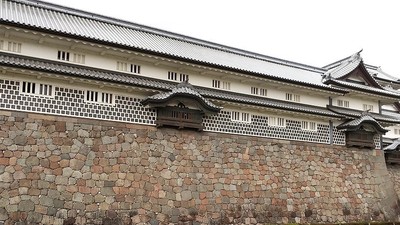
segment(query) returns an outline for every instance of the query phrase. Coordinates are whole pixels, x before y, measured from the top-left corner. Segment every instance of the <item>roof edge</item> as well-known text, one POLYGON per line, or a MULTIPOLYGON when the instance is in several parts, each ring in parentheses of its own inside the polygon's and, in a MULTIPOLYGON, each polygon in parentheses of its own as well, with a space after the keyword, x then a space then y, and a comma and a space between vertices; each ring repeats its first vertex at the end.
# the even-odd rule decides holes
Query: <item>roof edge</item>
POLYGON ((106 16, 90 12, 56 4, 40 0, 8 0, 11 1, 26 4, 37 7, 39 7, 72 15, 100 21, 116 25, 128 27, 133 29, 137 29, 144 32, 153 33, 159 35, 164 36, 178 40, 195 44, 215 49, 222 51, 230 52, 236 54, 257 59, 271 62, 302 69, 313 71, 325 72, 324 68, 313 66, 279 58, 266 55, 229 46, 185 35, 156 28, 149 26, 136 23, 121 19, 106 16))

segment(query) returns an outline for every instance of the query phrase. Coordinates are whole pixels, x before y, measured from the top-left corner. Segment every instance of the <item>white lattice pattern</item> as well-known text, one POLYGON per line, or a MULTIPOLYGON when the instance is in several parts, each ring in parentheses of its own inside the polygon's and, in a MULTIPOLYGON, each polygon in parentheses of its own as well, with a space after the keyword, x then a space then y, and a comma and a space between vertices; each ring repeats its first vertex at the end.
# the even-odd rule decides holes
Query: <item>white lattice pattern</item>
MULTIPOLYGON (((275 138, 293 140, 305 141, 312 142, 329 144, 330 140, 329 127, 328 123, 325 124, 317 123, 317 131, 301 130, 301 120, 292 120, 286 119, 286 127, 269 126, 268 121, 268 116, 252 115, 251 123, 247 123, 232 121, 231 118, 230 112, 222 110, 219 114, 205 117, 203 121, 204 121, 205 130, 217 132, 238 134, 256 136, 275 138)), ((333 144, 344 145, 345 143, 345 134, 334 129, 333 138, 333 144)))
MULTIPOLYGON (((85 101, 85 91, 80 89, 60 87, 53 85, 54 92, 51 96, 43 95, 37 95, 21 93, 20 88, 21 86, 19 81, 5 80, 0 80, 0 108, 4 109, 33 112, 50 114, 117 121, 142 124, 155 125, 156 117, 156 110, 142 106, 140 98, 130 96, 114 95, 114 104, 103 104, 89 101, 85 101)), ((278 126, 272 126, 268 123, 269 115, 250 115, 249 122, 237 121, 232 121, 231 115, 230 111, 223 110, 216 115, 205 116, 203 122, 206 131, 265 137, 283 139, 303 141, 330 144, 330 124, 321 122, 317 123, 316 130, 306 130, 302 129, 302 119, 286 119, 286 123, 284 127, 278 126)), ((346 145, 345 134, 337 130, 334 125, 332 135, 333 138, 332 143, 338 145, 346 145)), ((374 141, 377 148, 381 148, 380 136, 375 136, 374 141)))
POLYGON ((85 101, 84 91, 72 88, 54 87, 54 97, 22 94, 19 90, 20 86, 20 81, 0 80, 0 108, 5 109, 51 114, 89 118, 136 123, 154 125, 156 118, 156 110, 145 107, 140 103, 141 99, 127 96, 115 95, 115 104, 102 104, 85 101))

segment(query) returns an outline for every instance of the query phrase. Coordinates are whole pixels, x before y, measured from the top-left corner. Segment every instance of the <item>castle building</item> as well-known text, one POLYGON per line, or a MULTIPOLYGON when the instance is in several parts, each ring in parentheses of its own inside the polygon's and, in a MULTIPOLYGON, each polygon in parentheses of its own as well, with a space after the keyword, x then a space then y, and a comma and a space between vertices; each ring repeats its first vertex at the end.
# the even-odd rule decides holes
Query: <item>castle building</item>
MULTIPOLYGON (((271 140, 284 143, 289 142, 326 148, 361 149, 378 152, 388 145, 390 151, 397 148, 400 135, 400 95, 398 78, 387 74, 380 68, 364 63, 361 51, 324 67, 312 66, 247 51, 121 20, 39 1, 27 0, 1 0, 0 6, 0 110, 7 115, 38 115, 77 121, 97 121, 101 124, 126 124, 164 132, 190 132, 194 135, 207 135, 251 138, 249 140, 271 140)), ((0 211, 0 219, 11 220, 13 214, 26 208, 19 206, 21 199, 13 209, 11 200, 3 200, 4 211, 0 211)), ((346 221, 347 212, 340 209, 334 220, 320 214, 314 221, 346 221)), ((3 153, 2 158, 8 158, 5 154, 13 145, 7 145, 5 140, 13 139, 5 133, 0 142, 3 153)), ((54 218, 79 217, 81 211, 75 210, 65 214, 54 212, 54 218)), ((39 211, 38 205, 48 206, 38 199, 35 206, 26 210, 30 216, 39 211)), ((17 184, 11 181, 3 184, 0 190, 4 193, 17 184)), ((292 217, 304 222, 310 211, 304 210, 298 215, 292 217)), ((68 207, 66 202, 60 209, 75 209, 75 203, 68 207)), ((201 202, 191 191, 196 206, 201 202)), ((110 206, 102 211, 119 208, 110 206)), ((78 199, 80 195, 74 194, 72 199, 78 199)), ((55 218, 52 223, 62 223, 55 218)), ((39 220, 44 224, 45 215, 39 220)), ((46 191, 41 196, 49 196, 46 191)), ((187 197, 183 193, 179 198, 187 197)), ((88 205, 82 208, 88 211, 88 205)), ((168 214, 160 210, 160 214, 168 214)), ((63 197, 62 202, 69 198, 63 197)), ((17 179, 14 173, 13 181, 17 179)))

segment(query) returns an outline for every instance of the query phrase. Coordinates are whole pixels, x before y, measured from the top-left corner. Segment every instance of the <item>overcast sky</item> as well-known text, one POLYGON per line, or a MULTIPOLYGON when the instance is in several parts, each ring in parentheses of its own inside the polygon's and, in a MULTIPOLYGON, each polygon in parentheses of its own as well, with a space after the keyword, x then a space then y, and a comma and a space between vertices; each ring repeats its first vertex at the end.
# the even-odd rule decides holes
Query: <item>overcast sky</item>
POLYGON ((386 72, 400 78, 400 11, 399 2, 395 0, 262 0, 204 0, 198 1, 188 0, 45 0, 53 3, 83 10, 169 31, 270 56, 315 66, 323 66, 351 55, 363 48, 362 56, 365 63, 381 67, 386 72))

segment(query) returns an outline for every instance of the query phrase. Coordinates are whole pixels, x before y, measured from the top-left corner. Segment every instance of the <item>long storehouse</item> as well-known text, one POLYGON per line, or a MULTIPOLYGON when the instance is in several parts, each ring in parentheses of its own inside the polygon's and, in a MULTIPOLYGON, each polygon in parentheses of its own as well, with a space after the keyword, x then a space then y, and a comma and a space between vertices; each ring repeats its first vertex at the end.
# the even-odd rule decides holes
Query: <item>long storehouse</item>
MULTIPOLYGON (((210 224, 211 219, 222 218, 217 212, 242 201, 242 210, 258 203, 257 196, 245 198, 246 194, 231 194, 240 201, 230 203, 228 199, 219 200, 220 184, 234 193, 239 192, 238 185, 248 181, 225 183, 225 179, 233 180, 243 172, 235 171, 251 165, 240 164, 230 169, 227 164, 254 151, 251 147, 242 147, 247 143, 276 143, 280 146, 289 143, 307 149, 322 148, 334 151, 338 148, 378 152, 386 146, 397 148, 400 135, 400 85, 398 78, 387 74, 380 68, 366 64, 359 52, 324 67, 311 66, 272 57, 104 16, 39 1, 27 0, 1 0, 0 8, 0 109, 3 113, 2 119, 19 115, 25 118, 42 118, 55 121, 57 134, 61 139, 68 138, 78 125, 72 123, 90 123, 76 131, 70 142, 61 140, 55 144, 54 136, 44 127, 45 122, 27 122, 21 129, 17 120, 2 121, 0 145, 1 149, 0 174, 5 181, 0 186, 0 221, 17 221, 15 215, 22 211, 41 224, 46 218, 56 225, 75 218, 77 224, 94 223, 88 212, 98 212, 98 218, 109 215, 111 209, 119 213, 131 210, 132 221, 145 210, 170 217, 168 222, 178 224, 173 208, 186 207, 173 202, 187 200, 189 211, 187 219, 210 224), (136 186, 125 179, 130 174, 120 175, 125 172, 121 163, 136 161, 135 157, 121 160, 122 154, 117 156, 113 165, 118 165, 117 179, 111 178, 113 169, 107 174, 106 165, 112 163, 97 158, 107 158, 107 151, 117 152, 124 147, 124 141, 109 148, 107 144, 113 143, 106 130, 111 130, 122 125, 129 128, 154 130, 158 135, 144 137, 148 145, 139 147, 138 151, 154 151, 161 144, 175 140, 165 138, 173 132, 188 138, 183 147, 172 144, 163 146, 159 157, 166 157, 164 172, 151 174, 166 179, 176 179, 171 174, 179 163, 176 151, 183 148, 195 152, 202 148, 191 149, 192 143, 188 137, 203 137, 203 141, 221 137, 220 145, 228 145, 223 139, 232 141, 243 138, 247 141, 226 147, 228 151, 240 152, 227 158, 214 159, 212 154, 196 156, 190 164, 202 168, 207 160, 220 166, 227 177, 217 179, 196 175, 199 182, 204 178, 216 190, 198 191, 182 188, 193 181, 177 181, 182 192, 174 194, 168 201, 154 204, 163 206, 159 209, 146 208, 146 199, 152 202, 152 194, 132 194, 140 206, 122 206, 130 195, 128 190, 118 207, 117 189, 110 189, 115 195, 109 194, 96 198, 109 187, 113 187, 155 190, 145 184, 136 186), (25 196, 34 195, 28 191, 12 196, 12 190, 23 190, 23 180, 39 194, 32 201, 25 196), (41 189, 39 184, 27 179, 35 171, 42 174, 40 178, 50 183, 45 185, 47 192, 41 189), (84 155, 83 165, 78 167, 71 161, 67 166, 60 168, 61 175, 55 173, 64 160, 81 160, 79 154, 84 155), (83 181, 84 186, 96 189, 88 192, 73 192, 71 186, 83 181), (208 209, 200 208, 205 204, 215 205, 211 217, 204 216, 208 209), (23 172, 5 172, 5 168, 19 164, 23 172), (90 153, 81 154, 83 145, 96 156, 87 164, 90 153), (51 196, 50 189, 57 193, 48 203, 42 198, 51 196), (58 175, 71 178, 56 184, 58 175), (93 124, 103 126, 97 135, 93 124), (6 128, 7 122, 15 122, 14 128, 6 128), (103 168, 94 179, 97 166, 103 168), (38 164, 29 159, 33 156, 38 157, 38 164), (19 158, 16 164, 10 163, 13 157, 19 158), (57 127, 57 123, 66 123, 65 127, 57 127), (95 151, 96 141, 102 142, 95 151), (48 158, 51 170, 46 170, 48 158), (47 150, 40 153, 42 144, 47 150), (20 151, 19 157, 12 154, 16 151, 20 151), (14 134, 15 129, 26 130, 14 134), (65 197, 61 192, 72 193, 65 197), (205 199, 212 199, 206 204, 205 199)), ((352 221, 361 219, 351 215, 349 206, 372 213, 373 203, 369 200, 335 200, 342 208, 331 216, 306 208, 313 203, 286 196, 284 210, 294 213, 274 215, 275 220, 265 222, 303 222, 352 221), (297 214, 288 205, 291 201, 297 208, 297 214)), ((267 180, 279 177, 272 168, 272 173, 254 182, 264 191, 276 188, 267 180)), ((150 159, 148 165, 139 160, 137 166, 143 166, 142 178, 134 182, 142 182, 145 170, 164 164, 150 159)), ((167 184, 154 181, 153 185, 164 191, 155 198, 175 192, 167 188, 167 184)), ((268 161, 267 147, 257 147, 265 156, 265 165, 275 167, 280 163, 268 161)), ((290 193, 271 195, 270 199, 281 199, 290 193)), ((339 162, 327 159, 321 161, 326 165, 339 162)), ((321 190, 313 190, 313 197, 320 197, 321 190)), ((222 151, 217 144, 207 148, 222 151)), ((288 180, 279 178, 278 187, 288 180)), ((263 172, 258 171, 252 175, 259 177, 263 172)), ((132 174, 139 173, 137 169, 131 169, 132 174)), ((383 210, 377 210, 379 220, 383 210)), ((157 221, 167 221, 154 215, 157 221)), ((320 205, 326 200, 315 200, 320 205)), ((262 158, 252 164, 261 164, 262 158)), ((130 132, 120 131, 127 137, 130 132)), ((273 205, 280 201, 265 202, 273 205)), ((206 173, 208 168, 196 172, 206 173)), ((281 157, 291 158, 291 153, 281 157)), ((275 144, 263 144, 272 148, 275 144)), ((118 136, 117 140, 128 140, 118 136)), ((348 189, 340 187, 338 192, 348 189)), ((269 198, 262 194, 263 200, 269 198)))

